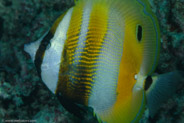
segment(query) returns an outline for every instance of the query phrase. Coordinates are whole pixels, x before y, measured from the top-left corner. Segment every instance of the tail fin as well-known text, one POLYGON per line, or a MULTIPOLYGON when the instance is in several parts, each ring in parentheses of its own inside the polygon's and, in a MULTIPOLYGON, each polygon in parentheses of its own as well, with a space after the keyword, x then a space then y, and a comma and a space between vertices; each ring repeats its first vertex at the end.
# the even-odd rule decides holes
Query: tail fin
POLYGON ((180 71, 173 71, 175 72, 171 72, 157 76, 153 76, 152 79, 153 79, 153 83, 149 89, 148 89, 146 93, 148 109, 149 109, 149 114, 152 118, 154 116, 156 112, 159 108, 159 105, 166 101, 171 97, 180 86, 184 84, 184 72, 180 71))

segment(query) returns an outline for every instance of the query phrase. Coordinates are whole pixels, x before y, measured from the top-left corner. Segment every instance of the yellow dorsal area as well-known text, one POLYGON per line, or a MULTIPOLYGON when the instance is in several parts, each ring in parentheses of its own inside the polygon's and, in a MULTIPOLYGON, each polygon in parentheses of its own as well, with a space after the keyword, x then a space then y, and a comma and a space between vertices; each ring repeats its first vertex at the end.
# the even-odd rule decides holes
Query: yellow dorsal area
POLYGON ((75 5, 79 0, 74 0, 75 5))

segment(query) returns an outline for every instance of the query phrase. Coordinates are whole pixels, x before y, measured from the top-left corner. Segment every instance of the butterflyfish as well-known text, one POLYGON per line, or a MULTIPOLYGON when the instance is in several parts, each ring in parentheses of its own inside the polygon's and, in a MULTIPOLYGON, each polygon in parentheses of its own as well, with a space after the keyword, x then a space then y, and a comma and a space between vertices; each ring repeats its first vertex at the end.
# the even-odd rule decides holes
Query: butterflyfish
POLYGON ((71 101, 77 104, 81 104, 87 106, 92 107, 95 114, 100 122, 115 123, 131 123, 138 122, 144 112, 146 104, 148 108, 150 116, 154 116, 160 104, 167 100, 176 90, 176 88, 180 85, 183 78, 183 72, 178 71, 157 75, 153 74, 159 58, 160 44, 160 36, 159 25, 156 17, 151 10, 151 8, 147 0, 77 0, 74 6, 69 9, 56 20, 51 28, 40 39, 35 42, 24 45, 24 50, 29 53, 37 69, 39 75, 50 91, 55 94, 61 94, 63 98, 71 101))

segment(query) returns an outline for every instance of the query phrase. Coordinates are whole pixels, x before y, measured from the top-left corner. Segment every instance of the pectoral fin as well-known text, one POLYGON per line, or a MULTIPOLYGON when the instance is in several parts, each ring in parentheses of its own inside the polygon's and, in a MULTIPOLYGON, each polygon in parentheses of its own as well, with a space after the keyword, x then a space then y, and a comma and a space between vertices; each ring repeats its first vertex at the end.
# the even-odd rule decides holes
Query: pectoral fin
POLYGON ((184 84, 184 72, 180 71, 173 71, 175 72, 171 72, 164 74, 162 74, 158 76, 152 76, 153 83, 152 84, 148 90, 146 91, 147 103, 149 111, 149 115, 152 117, 153 117, 161 104, 166 101, 175 93, 178 88, 179 87, 184 84))

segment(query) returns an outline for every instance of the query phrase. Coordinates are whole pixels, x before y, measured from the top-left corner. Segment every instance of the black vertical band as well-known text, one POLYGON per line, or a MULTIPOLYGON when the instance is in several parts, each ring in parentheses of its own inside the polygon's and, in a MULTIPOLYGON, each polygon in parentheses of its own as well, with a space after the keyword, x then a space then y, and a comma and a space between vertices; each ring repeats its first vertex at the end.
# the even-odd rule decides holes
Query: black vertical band
POLYGON ((52 40, 53 34, 49 31, 46 35, 42 40, 38 49, 35 56, 35 61, 34 62, 38 73, 41 78, 41 66, 43 59, 45 51, 48 47, 50 43, 51 38, 52 40))

